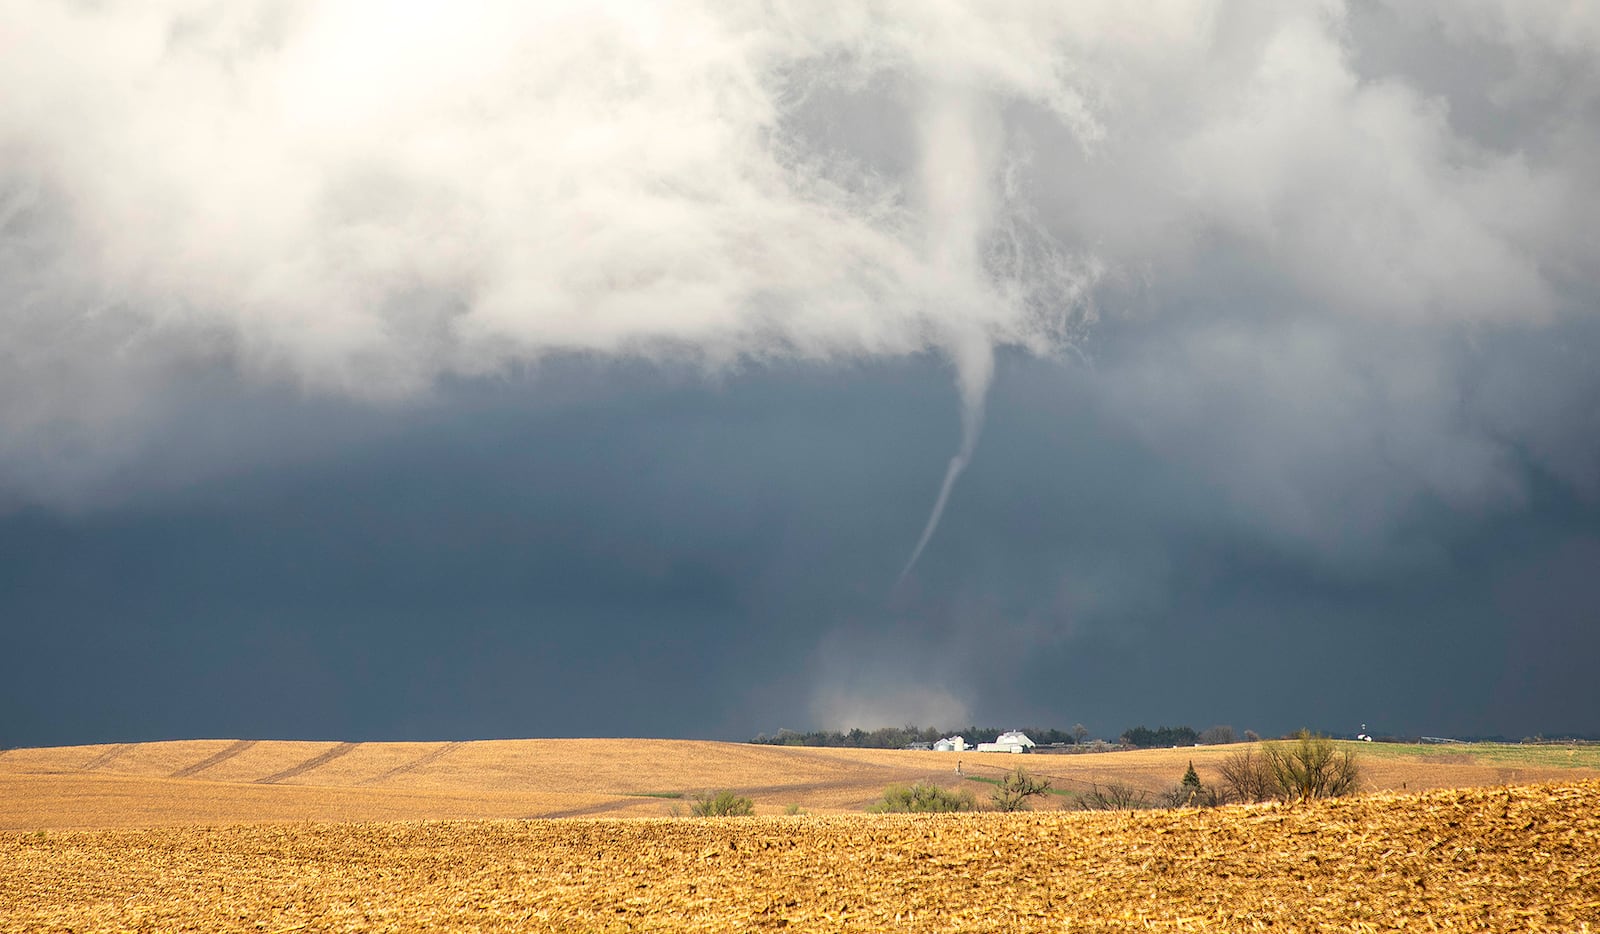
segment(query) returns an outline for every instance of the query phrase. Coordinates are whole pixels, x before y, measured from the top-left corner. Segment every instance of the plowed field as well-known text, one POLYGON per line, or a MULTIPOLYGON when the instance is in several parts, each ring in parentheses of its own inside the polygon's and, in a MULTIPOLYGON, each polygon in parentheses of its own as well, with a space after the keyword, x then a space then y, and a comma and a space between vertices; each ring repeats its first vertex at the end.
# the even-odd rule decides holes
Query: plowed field
POLYGON ((0 931, 748 931, 752 930, 855 931, 1397 930, 1582 931, 1600 928, 1600 781, 1510 788, 1372 796, 1305 806, 1262 806, 1171 812, 789 817, 326 824, 295 823, 83 832, 0 833, 0 931))

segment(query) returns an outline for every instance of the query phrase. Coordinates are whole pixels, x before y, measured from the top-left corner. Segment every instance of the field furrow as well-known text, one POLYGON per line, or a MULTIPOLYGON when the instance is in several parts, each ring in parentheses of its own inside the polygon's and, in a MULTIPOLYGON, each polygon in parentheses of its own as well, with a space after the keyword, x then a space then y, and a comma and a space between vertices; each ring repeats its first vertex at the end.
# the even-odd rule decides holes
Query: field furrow
POLYGON ((172 772, 170 778, 187 778, 195 776, 202 772, 237 756, 255 746, 257 741, 249 740, 242 740, 234 742, 226 748, 198 762, 172 772))
POLYGON ((307 773, 352 752, 359 744, 346 742, 337 744, 326 751, 294 766, 255 780, 256 784, 275 784, 307 773))
POLYGON ((106 767, 119 757, 133 748, 133 744, 118 744, 111 747, 82 766, 83 771, 95 771, 106 767))
POLYGON ((381 784, 399 776, 421 769, 439 760, 465 745, 463 742, 451 742, 444 744, 422 756, 394 767, 378 775, 363 780, 357 784, 368 785, 381 784))

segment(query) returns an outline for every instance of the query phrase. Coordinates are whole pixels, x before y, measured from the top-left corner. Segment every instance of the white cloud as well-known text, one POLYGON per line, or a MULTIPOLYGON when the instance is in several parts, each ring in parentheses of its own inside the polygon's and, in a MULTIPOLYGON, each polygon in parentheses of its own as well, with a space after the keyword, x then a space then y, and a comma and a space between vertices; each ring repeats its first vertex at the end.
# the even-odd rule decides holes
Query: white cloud
MULTIPOLYGON (((559 352, 682 358, 712 367, 779 357, 832 360, 943 350, 961 367, 970 423, 983 392, 989 344, 1056 351, 1090 315, 1093 286, 1104 309, 1121 314, 1149 282, 1170 294, 1185 289, 1197 243, 1224 236, 1281 279, 1295 312, 1424 325, 1513 325, 1550 315, 1589 251, 1568 236, 1584 224, 1571 193, 1591 190, 1593 170, 1578 143, 1543 145, 1537 157, 1483 147, 1451 127, 1447 101, 1399 76, 1358 76, 1342 3, 972 3, 696 2, 386 3, 352 0, 220 4, 191 0, 112 5, 10 0, 0 6, 0 34, 28 36, 0 55, 0 85, 29 90, 0 100, 0 483, 30 488, 44 437, 106 457, 107 438, 135 438, 188 367, 222 365, 249 379, 368 399, 408 398, 446 375, 497 374, 559 352), (867 100, 894 125, 828 133, 804 119, 808 100, 867 100)), ((1507 41, 1530 73, 1543 58, 1582 55, 1587 15, 1488 2, 1434 11, 1475 42, 1507 41)))

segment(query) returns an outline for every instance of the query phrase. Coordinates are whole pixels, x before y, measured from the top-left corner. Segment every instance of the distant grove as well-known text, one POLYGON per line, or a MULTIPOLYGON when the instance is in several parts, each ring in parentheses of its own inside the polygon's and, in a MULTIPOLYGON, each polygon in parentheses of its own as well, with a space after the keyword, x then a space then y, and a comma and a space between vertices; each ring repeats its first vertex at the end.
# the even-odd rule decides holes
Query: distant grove
MULTIPOLYGON (((846 731, 818 730, 805 732, 783 729, 772 735, 763 733, 752 739, 751 743, 767 745, 897 749, 918 744, 930 744, 945 736, 960 735, 970 744, 993 743, 1006 729, 970 726, 964 729, 948 730, 907 725, 902 727, 881 727, 870 731, 857 728, 846 731)), ((1194 745, 1220 745, 1236 742, 1238 738, 1232 726, 1217 726, 1201 731, 1185 726, 1150 728, 1140 725, 1125 731, 1117 740, 1121 745, 1143 748, 1194 745)), ((1069 730, 1029 727, 1020 730, 1041 746, 1082 744, 1089 741, 1089 731, 1080 723, 1069 730)), ((1246 731, 1246 739, 1257 738, 1250 731, 1246 731)))
MULTIPOLYGON (((884 727, 868 731, 857 728, 846 731, 823 730, 804 732, 781 729, 774 735, 760 734, 749 742, 767 745, 897 749, 920 743, 932 743, 943 737, 960 734, 971 744, 994 742, 1006 729, 970 726, 964 729, 944 730, 907 725, 903 727, 884 727)), ((1072 730, 1025 728, 1024 732, 1038 744, 1047 745, 1054 743, 1073 744, 1087 738, 1087 731, 1080 726, 1072 730), (1081 739, 1077 734, 1081 730, 1081 739)))

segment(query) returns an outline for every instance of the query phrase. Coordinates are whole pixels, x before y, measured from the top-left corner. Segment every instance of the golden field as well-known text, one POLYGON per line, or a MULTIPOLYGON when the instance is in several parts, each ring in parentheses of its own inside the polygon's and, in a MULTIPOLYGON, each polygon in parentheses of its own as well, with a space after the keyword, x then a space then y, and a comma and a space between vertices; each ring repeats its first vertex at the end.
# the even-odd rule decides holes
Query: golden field
MULTIPOLYGON (((1096 754, 1015 756, 876 750, 798 748, 676 740, 489 740, 466 743, 362 743, 211 740, 13 750, 0 753, 0 830, 104 829, 290 820, 369 821, 605 816, 664 817, 686 808, 683 796, 708 788, 729 788, 754 800, 758 814, 779 815, 794 805, 814 814, 859 813, 890 784, 924 781, 971 788, 983 800, 989 788, 966 778, 998 776, 1019 763, 1069 793, 1116 781, 1154 793, 1175 786, 1191 760, 1204 781, 1213 781, 1218 761, 1241 746, 1146 750, 1096 754)), ((1600 777, 1600 747, 1449 746, 1403 747, 1358 745, 1371 791, 1487 786, 1600 777)), ((1050 794, 1038 806, 1042 809, 1071 807, 1070 797, 1050 794)))
POLYGON ((860 812, 890 784, 926 781, 987 793, 972 777, 996 777, 1019 763, 1069 792, 1117 781, 1153 792, 1173 787, 1190 761, 1206 782, 1234 746, 1033 757, 777 747, 667 740, 551 740, 370 744, 213 740, 0 752, 0 931, 731 931, 788 929, 810 931, 1430 930, 1600 930, 1600 747, 1362 746, 1368 794, 1311 805, 1110 813, 1075 812, 1071 795, 1047 795, 1032 814, 866 815, 860 812), (684 818, 688 793, 729 788, 756 801, 755 818, 684 818))
POLYGON ((1600 930, 1600 781, 1372 796, 1317 803, 1160 812, 768 817, 701 819, 292 823, 0 834, 0 930, 9 931, 863 931, 1149 931, 1600 930))

